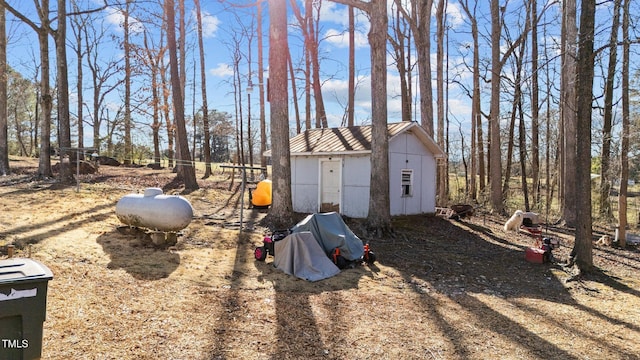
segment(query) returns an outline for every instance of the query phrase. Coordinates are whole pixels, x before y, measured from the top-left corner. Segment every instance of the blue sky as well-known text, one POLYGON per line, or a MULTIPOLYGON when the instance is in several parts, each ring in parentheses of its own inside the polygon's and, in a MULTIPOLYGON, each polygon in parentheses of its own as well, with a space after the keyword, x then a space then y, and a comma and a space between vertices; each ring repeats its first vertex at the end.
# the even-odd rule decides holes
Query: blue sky
MULTIPOLYGON (((247 13, 256 10, 247 8, 230 11, 228 6, 216 1, 202 0, 209 107, 234 114, 235 107, 230 82, 233 76, 229 43, 231 35, 239 31, 238 19, 248 25, 251 18, 247 13)), ((322 39, 320 52, 322 58, 323 90, 330 126, 338 126, 342 118, 347 97, 347 82, 348 40, 345 30, 348 19, 346 7, 325 0, 322 4, 320 30, 322 39)), ((367 39, 369 24, 365 16, 356 10, 356 65, 357 79, 356 102, 356 124, 367 124, 370 120, 370 88, 369 75, 370 63, 367 39)), ((9 44, 9 53, 18 56, 10 56, 9 63, 27 77, 32 77, 34 72, 34 57, 38 57, 38 49, 33 30, 13 21, 13 36, 9 44)), ((397 74, 391 65, 388 84, 389 92, 389 121, 400 121, 400 100, 397 74)), ((95 17, 102 17, 109 33, 122 38, 122 13, 115 8, 108 8, 95 17)), ((294 63, 300 61, 301 39, 299 29, 290 26, 290 47, 294 63)), ((192 86, 193 58, 196 54, 195 36, 191 36, 190 53, 187 60, 188 86, 192 86)), ((115 42, 101 47, 105 59, 122 57, 122 51, 115 42)), ((450 102, 460 116, 468 115, 469 107, 465 100, 455 96, 450 102)), ((70 85, 74 84, 76 62, 72 52, 68 49, 70 85)), ((253 40, 252 61, 253 82, 257 84, 257 60, 256 39, 253 40)), ((33 14, 33 3, 24 1, 11 1, 25 13, 33 14)), ((190 18, 189 25, 192 30, 195 26, 195 14, 192 10, 192 1, 186 1, 187 12, 190 18)), ((268 46, 268 11, 264 5, 264 24, 265 46, 268 46)), ((450 15, 457 22, 461 18, 454 3, 449 6, 450 15)), ((246 59, 240 65, 243 78, 248 74, 246 59)), ((197 79, 196 90, 196 107, 200 105, 199 84, 197 79)), ((143 26, 133 20, 132 31, 141 30, 143 26)), ((141 0, 134 11, 141 11, 140 6, 152 7, 141 0)), ((268 67, 268 49, 264 49, 264 65, 268 67)), ((76 97, 77 89, 70 88, 72 102, 76 97)), ((187 115, 191 114, 191 100, 187 99, 187 115)), ((110 100, 115 103, 122 101, 114 94, 110 100)), ((90 92, 85 88, 85 101, 89 102, 90 92)), ((290 14, 288 23, 295 24, 295 18, 290 14)), ((257 93, 254 98, 253 109, 257 109, 257 93)), ((187 97, 192 97, 192 90, 187 88, 187 97)), ((88 5, 97 1, 85 0, 88 5)), ((51 52, 53 60, 53 44, 51 44, 51 52)))
MULTIPOLYGON (((209 108, 235 114, 234 100, 230 84, 233 78, 231 50, 230 43, 241 28, 239 21, 247 27, 252 18, 250 12, 255 13, 255 9, 248 7, 230 10, 229 6, 216 1, 201 0, 203 11, 204 41, 206 61, 209 108)), ((320 49, 323 82, 322 88, 330 126, 339 126, 347 100, 347 37, 345 31, 348 19, 346 7, 326 0, 322 2, 320 29, 322 39, 320 49)), ((462 66, 463 62, 471 63, 471 55, 465 55, 467 45, 470 41, 466 19, 457 1, 449 0, 447 7, 449 34, 448 59, 451 79, 469 85, 471 73, 462 66)), ((365 16, 356 10, 356 69, 357 75, 356 106, 356 124, 366 124, 370 122, 370 62, 367 38, 369 23, 365 16)), ((33 31, 20 23, 10 21, 9 63, 26 77, 34 78, 34 57, 38 58, 38 48, 33 31)), ((452 123, 451 134, 456 137, 459 128, 465 134, 469 134, 470 100, 457 84, 449 86, 448 109, 452 123)), ((188 48, 187 71, 186 116, 192 115, 193 76, 194 59, 197 55, 195 35, 195 15, 192 2, 187 0, 188 25, 191 31, 188 48)), ((388 122, 400 121, 399 80, 390 56, 388 59, 388 122)), ((122 14, 113 6, 95 15, 98 21, 103 21, 107 33, 118 38, 122 37, 122 14)), ((518 21, 523 21, 522 1, 509 1, 505 13, 508 18, 510 31, 517 34, 518 21)), ((290 25, 289 39, 293 62, 300 62, 301 40, 300 30, 290 25)), ((159 6, 152 1, 138 0, 132 16, 144 16, 149 12, 160 11, 159 6)), ((105 59, 123 57, 122 51, 116 42, 108 42, 101 46, 101 56, 105 59)), ((487 34, 490 26, 486 2, 481 1, 478 12, 481 33, 487 34)), ((71 100, 77 99, 77 91, 74 87, 76 61, 72 53, 68 50, 71 100)), ((547 46, 552 52, 559 34, 557 27, 540 39, 540 46, 547 46)), ((264 65, 268 68, 268 11, 264 5, 264 65)), ((253 84, 257 83, 257 42, 254 37, 252 49, 252 63, 253 84)), ((33 2, 13 0, 9 2, 33 15, 33 2)), ((546 21, 557 23, 558 4, 548 12, 546 21)), ((483 83, 483 110, 487 112, 488 90, 489 84, 483 83)), ((248 74, 246 59, 242 59, 240 66, 241 76, 245 82, 248 74)), ((258 97, 255 91, 252 100, 252 116, 257 119, 258 97)), ((148 91, 143 88, 145 79, 134 78, 133 85, 139 91, 148 91)), ((606 39, 607 31, 607 17, 599 16, 605 24, 600 24, 601 36, 606 39)), ((110 96, 109 100, 115 108, 121 103, 121 93, 110 96)), ((432 25, 434 35, 432 39, 432 66, 435 70, 435 25, 432 25)), ((196 107, 200 106, 199 73, 196 82, 196 107)), ((133 22, 132 30, 139 34, 141 29, 149 26, 133 22)), ((90 102, 91 90, 85 85, 85 101, 90 102)), ((482 51, 488 51, 487 40, 484 36, 481 40, 482 51)), ((598 8, 601 14, 608 11, 606 3, 598 8)), ((246 58, 248 46, 245 41, 241 46, 246 58)), ((132 42, 141 43, 140 37, 134 33, 132 42)), ((86 4, 102 3, 96 0, 82 0, 86 4)), ((296 23, 295 18, 290 13, 289 24, 296 23)), ((433 85, 435 102, 435 71, 433 71, 433 85)), ((251 2, 247 0, 232 2, 246 4, 251 2)), ((141 136, 149 138, 149 130, 141 136)), ((246 107, 246 94, 243 94, 243 102, 246 107)), ((91 133, 91 128, 85 128, 85 133, 91 133)), ((51 55, 53 60, 53 44, 51 44, 51 55)), ((300 81, 298 89, 303 88, 300 81)), ((293 114, 292 104, 289 111, 293 114)), ((269 75, 266 69, 265 78, 269 75)))

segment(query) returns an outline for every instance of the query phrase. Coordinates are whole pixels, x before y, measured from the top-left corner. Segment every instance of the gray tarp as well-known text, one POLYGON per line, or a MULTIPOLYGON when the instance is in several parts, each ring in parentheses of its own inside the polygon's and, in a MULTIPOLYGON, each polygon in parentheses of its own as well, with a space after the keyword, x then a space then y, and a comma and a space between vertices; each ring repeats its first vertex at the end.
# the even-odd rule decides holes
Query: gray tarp
POLYGON ((293 227, 290 232, 294 233, 310 231, 328 256, 335 247, 340 248, 340 254, 346 259, 351 261, 359 259, 364 255, 364 248, 362 240, 357 237, 348 227, 344 222, 341 216, 337 212, 317 213, 308 216, 293 227))
POLYGON ((329 259, 311 232, 298 232, 290 235, 274 243, 274 266, 286 273, 309 281, 316 281, 328 278, 340 273, 340 269, 329 259))

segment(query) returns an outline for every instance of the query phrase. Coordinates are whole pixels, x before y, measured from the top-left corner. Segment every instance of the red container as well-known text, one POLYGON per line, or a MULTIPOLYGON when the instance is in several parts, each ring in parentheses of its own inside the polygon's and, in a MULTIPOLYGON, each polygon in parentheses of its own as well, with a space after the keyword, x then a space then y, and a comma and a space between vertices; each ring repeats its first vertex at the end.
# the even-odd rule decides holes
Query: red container
POLYGON ((525 253, 525 257, 526 261, 533 263, 544 263, 545 258, 544 253, 545 255, 545 251, 541 249, 531 247, 526 249, 525 253))

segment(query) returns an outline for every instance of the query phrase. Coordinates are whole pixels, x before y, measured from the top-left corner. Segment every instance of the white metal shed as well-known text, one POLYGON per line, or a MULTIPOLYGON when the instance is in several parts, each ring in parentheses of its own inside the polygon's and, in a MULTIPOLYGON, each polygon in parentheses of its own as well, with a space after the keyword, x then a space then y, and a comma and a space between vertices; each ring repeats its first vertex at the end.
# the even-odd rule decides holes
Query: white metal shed
MULTIPOLYGON (((293 211, 307 213, 334 211, 353 218, 364 218, 368 215, 371 162, 371 125, 336 128, 310 129, 290 139, 293 211)), ((389 149, 390 193, 390 212, 392 216, 428 213, 435 213, 437 159, 444 158, 444 152, 419 124, 415 122, 388 123, 389 149)))

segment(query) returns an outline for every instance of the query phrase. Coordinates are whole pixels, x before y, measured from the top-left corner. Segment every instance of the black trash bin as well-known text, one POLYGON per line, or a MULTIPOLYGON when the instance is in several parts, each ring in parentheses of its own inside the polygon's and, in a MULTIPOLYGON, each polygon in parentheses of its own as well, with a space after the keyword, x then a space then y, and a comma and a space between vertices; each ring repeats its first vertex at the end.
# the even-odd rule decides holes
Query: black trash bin
POLYGON ((46 303, 48 283, 53 277, 52 272, 43 264, 35 260, 24 258, 12 258, 0 260, 0 359, 40 359, 42 350, 43 323, 46 317, 46 303))

